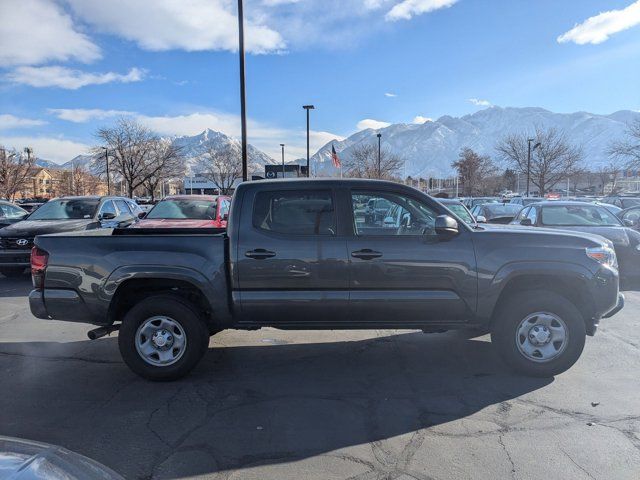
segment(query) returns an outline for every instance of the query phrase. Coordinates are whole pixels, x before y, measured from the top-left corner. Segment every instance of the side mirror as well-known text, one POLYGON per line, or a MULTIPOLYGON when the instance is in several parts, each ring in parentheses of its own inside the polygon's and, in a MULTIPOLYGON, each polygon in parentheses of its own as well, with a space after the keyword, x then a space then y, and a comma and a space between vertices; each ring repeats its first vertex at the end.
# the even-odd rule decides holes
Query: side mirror
POLYGON ((230 214, 226 213, 222 216, 222 220, 224 221, 228 221, 229 215, 230 214))
POLYGON ((530 218, 525 218, 520 221, 520 225, 525 226, 532 226, 533 224, 530 218))
POLYGON ((147 213, 143 211, 144 212, 141 212, 137 215, 138 219, 142 219, 146 217, 147 213))
POLYGON ((436 217, 435 224, 435 230, 438 235, 443 235, 450 236, 458 234, 458 225, 457 221, 448 215, 440 215, 436 217))
POLYGON ((628 218, 625 218, 623 221, 624 225, 628 227, 632 227, 636 225, 636 222, 628 218))
POLYGON ((476 218, 477 223, 487 223, 487 221, 486 217, 482 216, 483 215, 478 215, 476 218))
POLYGON ((112 212, 106 212, 99 215, 99 220, 101 221, 108 220, 112 220, 116 218, 116 214, 112 212))

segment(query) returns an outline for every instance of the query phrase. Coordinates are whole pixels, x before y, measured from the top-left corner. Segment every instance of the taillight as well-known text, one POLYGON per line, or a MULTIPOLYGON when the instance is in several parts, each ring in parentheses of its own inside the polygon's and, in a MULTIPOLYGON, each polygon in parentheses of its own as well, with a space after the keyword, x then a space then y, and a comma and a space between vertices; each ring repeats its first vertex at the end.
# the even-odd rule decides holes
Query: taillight
POLYGON ((31 270, 33 286, 37 289, 42 289, 44 286, 44 278, 49 256, 47 252, 35 246, 31 249, 31 270))

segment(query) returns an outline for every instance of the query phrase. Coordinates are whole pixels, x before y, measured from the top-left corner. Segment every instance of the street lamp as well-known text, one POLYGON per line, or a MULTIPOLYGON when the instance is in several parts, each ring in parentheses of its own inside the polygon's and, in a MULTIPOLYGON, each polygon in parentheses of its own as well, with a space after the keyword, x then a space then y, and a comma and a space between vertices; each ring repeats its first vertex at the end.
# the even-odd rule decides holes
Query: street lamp
POLYGON ((310 159, 309 144, 310 122, 310 116, 309 114, 310 110, 315 108, 314 105, 303 105, 303 107, 306 111, 306 129, 307 151, 307 177, 311 176, 310 175, 310 159))
POLYGON ((527 167, 527 174, 526 193, 526 197, 529 197, 530 187, 530 168, 531 152, 542 145, 538 141, 534 146, 532 150, 531 145, 531 143, 536 139, 530 138, 527 139, 528 144, 527 167))
POLYGON ((240 88, 241 116, 241 140, 242 162, 242 177, 243 181, 247 181, 248 177, 247 156, 247 136, 246 113, 245 71, 245 59, 244 38, 243 5, 243 0, 238 0, 238 10, 239 40, 240 88))
POLYGON ((102 147, 105 153, 106 174, 107 178, 107 195, 110 195, 110 182, 109 165, 108 148, 106 147, 102 147))
POLYGON ((381 132, 376 135, 378 139, 378 156, 377 160, 378 170, 378 179, 381 179, 381 132))
POLYGON ((285 177, 285 156, 284 149, 285 145, 286 144, 282 143, 279 145, 281 146, 282 154, 282 175, 284 179, 285 177))

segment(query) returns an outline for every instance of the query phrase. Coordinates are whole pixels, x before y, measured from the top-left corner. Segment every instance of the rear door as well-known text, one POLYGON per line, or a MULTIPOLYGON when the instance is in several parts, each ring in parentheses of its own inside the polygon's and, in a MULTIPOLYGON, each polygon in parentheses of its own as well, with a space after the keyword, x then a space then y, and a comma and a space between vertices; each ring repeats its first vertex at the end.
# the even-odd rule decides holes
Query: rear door
POLYGON ((356 322, 364 327, 403 328, 452 321, 465 322, 475 312, 477 295, 477 281, 475 256, 470 233, 464 225, 459 225, 459 235, 446 240, 435 233, 435 218, 445 210, 435 202, 407 192, 351 190, 352 204, 357 205, 368 202, 370 197, 383 198, 392 205, 399 220, 398 226, 389 222, 377 222, 370 224, 353 221, 353 230, 348 240, 350 279, 350 322, 356 322))
POLYGON ((237 260, 235 264, 237 279, 236 303, 240 303, 242 321, 283 327, 302 328, 318 325, 340 324, 347 316, 348 302, 348 267, 345 236, 338 235, 335 195, 331 189, 262 189, 247 192, 242 203, 241 226, 237 244, 237 260))

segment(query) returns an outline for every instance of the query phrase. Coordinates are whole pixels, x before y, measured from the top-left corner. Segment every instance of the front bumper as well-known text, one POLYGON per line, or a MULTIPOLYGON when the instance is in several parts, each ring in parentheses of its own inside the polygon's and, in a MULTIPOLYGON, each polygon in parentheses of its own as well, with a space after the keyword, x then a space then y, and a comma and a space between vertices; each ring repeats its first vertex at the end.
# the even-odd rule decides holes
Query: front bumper
POLYGON ((604 314, 602 318, 609 318, 616 314, 618 312, 624 307, 625 303, 625 298, 623 294, 619 292, 618 297, 618 301, 615 307, 611 310, 605 314, 604 314))
POLYGON ((30 250, 14 249, 6 249, 4 250, 0 250, 0 267, 26 267, 30 266, 30 250))

